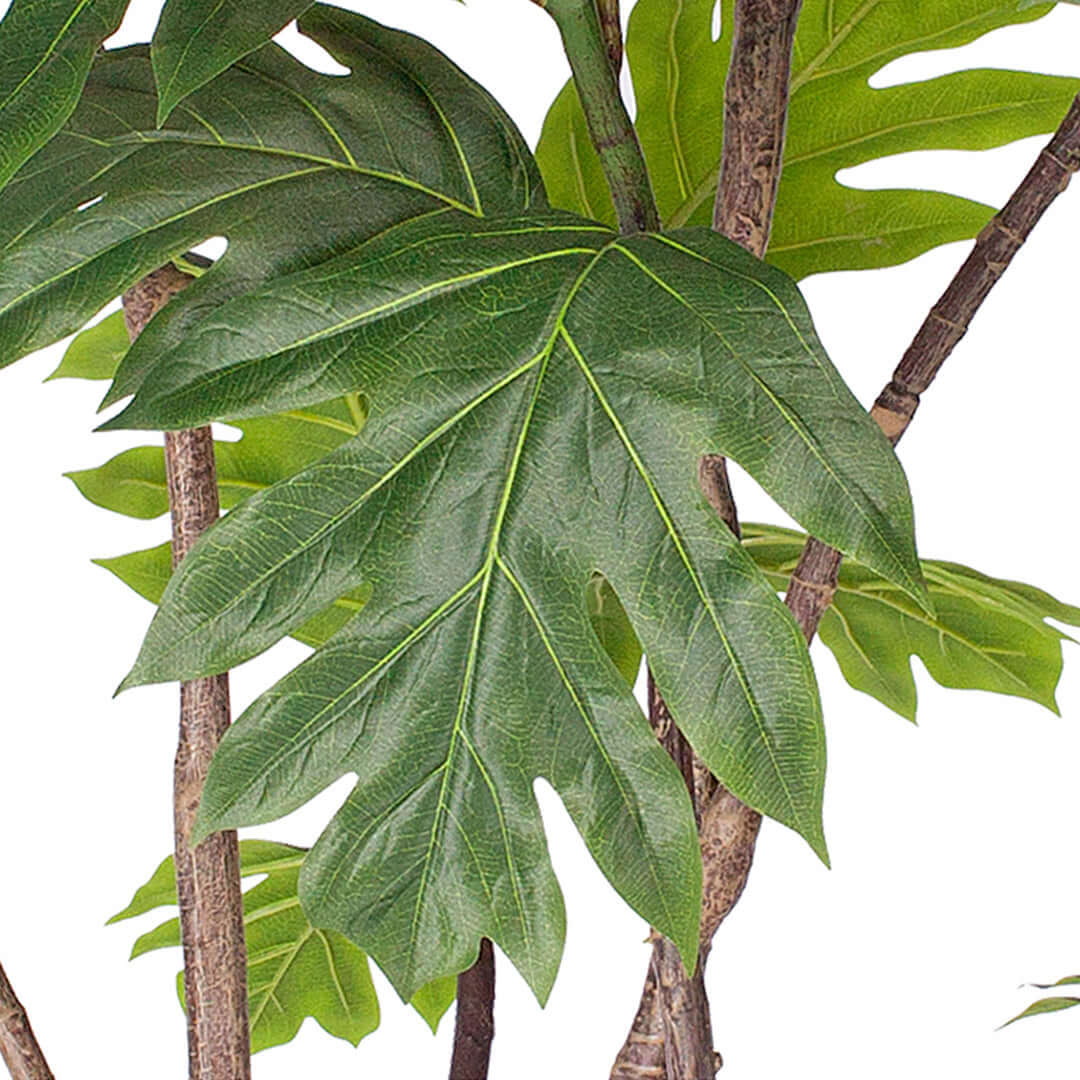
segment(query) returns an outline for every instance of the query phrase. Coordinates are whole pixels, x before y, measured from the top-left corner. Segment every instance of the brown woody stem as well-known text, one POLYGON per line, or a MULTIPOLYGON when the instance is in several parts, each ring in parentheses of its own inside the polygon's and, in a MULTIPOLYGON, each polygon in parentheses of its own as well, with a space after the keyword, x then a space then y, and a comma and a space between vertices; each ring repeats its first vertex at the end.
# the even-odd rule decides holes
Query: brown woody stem
MULTIPOLYGON (((647 978, 633 1026, 612 1070, 611 1080, 633 1080, 653 1076, 674 1080, 702 1080, 721 1066, 720 1056, 714 1050, 703 973, 714 933, 742 893, 750 869, 761 816, 717 783, 695 754, 690 757, 704 871, 702 935, 696 972, 692 977, 670 964, 671 943, 656 939, 647 978)), ((781 171, 788 103, 791 57, 801 0, 736 0, 731 63, 725 94, 724 146, 713 221, 713 228, 761 258, 766 251, 781 171)), ((709 502, 736 536, 740 535, 736 506, 731 491, 724 457, 709 454, 700 461, 699 479, 709 502)))
POLYGON ((0 966, 0 1057, 6 1065, 12 1080, 54 1080, 53 1075, 37 1041, 24 1008, 15 993, 2 966, 0 966))
MULTIPOLYGON (((174 854, 184 960, 184 985, 188 1033, 189 1080, 250 1080, 250 1049, 246 973, 246 956, 236 831, 216 833, 191 850, 189 841, 210 760, 230 721, 228 678, 225 674, 181 684, 180 732, 174 770, 174 854)), ((172 525, 172 552, 174 569, 200 535, 220 516, 213 443, 209 427, 165 433, 165 460, 172 525)), ((156 312, 193 279, 170 263, 145 277, 122 297, 129 338, 135 340, 156 312)))
POLYGON ((473 966, 458 976, 454 1043, 449 1080, 483 1080, 487 1077, 491 1048, 494 1036, 495 964, 492 942, 485 937, 481 942, 478 959, 473 966))
POLYGON ((623 58, 623 42, 620 17, 620 7, 619 0, 596 0, 599 19, 610 62, 617 76, 621 70, 623 58))
MULTIPOLYGON (((1073 173, 1080 169, 1080 95, 1073 102, 1060 126, 1003 208, 980 233, 970 254, 928 315, 870 412, 887 439, 895 446, 909 426, 922 396, 970 325, 972 319, 1047 208, 1067 186, 1073 173)), ((789 585, 786 600, 808 639, 812 639, 836 589, 842 554, 814 538, 809 538, 789 585)))

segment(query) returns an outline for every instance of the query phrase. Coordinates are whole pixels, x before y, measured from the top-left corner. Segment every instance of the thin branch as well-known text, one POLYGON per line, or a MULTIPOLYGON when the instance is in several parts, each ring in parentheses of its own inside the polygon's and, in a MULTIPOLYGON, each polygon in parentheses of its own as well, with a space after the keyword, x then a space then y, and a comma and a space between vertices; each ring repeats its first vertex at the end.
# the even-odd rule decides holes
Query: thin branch
MULTIPOLYGON (((887 438, 895 446, 909 426, 922 396, 967 330, 972 319, 1039 220, 1080 167, 1080 95, 1074 101, 1061 124, 1004 207, 980 233, 970 254, 928 315, 870 412, 887 438)), ((807 543, 790 582, 786 601, 810 641, 834 595, 842 555, 813 537, 807 543)))
MULTIPOLYGON (((189 1080, 250 1080, 250 1050, 245 943, 236 831, 216 833, 191 850, 189 841, 210 760, 230 721, 228 675, 184 682, 181 686, 180 732, 174 770, 174 831, 176 875, 185 969, 184 984, 188 1033, 189 1080)), ((217 520, 219 512, 213 441, 209 427, 165 433, 165 459, 172 524, 172 553, 174 569, 203 531, 217 520)), ((144 278, 123 296, 125 320, 131 340, 135 340, 156 312, 193 279, 170 263, 144 278)))
POLYGON ((12 1080, 54 1080, 53 1075, 37 1041, 24 1008, 15 994, 2 966, 0 966, 0 1057, 6 1065, 12 1080))
POLYGON ((493 948, 490 940, 485 938, 481 940, 479 957, 473 966, 458 976, 457 1004, 453 1053, 448 1080, 484 1080, 487 1076, 494 1031, 495 969, 493 948))

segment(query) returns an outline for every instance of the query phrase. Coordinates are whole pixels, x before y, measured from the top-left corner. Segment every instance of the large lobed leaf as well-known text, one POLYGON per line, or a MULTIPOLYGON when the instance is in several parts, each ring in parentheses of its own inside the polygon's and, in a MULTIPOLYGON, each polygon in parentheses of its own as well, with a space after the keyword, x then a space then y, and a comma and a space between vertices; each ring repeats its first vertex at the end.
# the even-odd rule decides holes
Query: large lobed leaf
POLYGON ((225 235, 230 245, 224 256, 154 320, 128 355, 112 395, 133 392, 148 361, 183 338, 217 304, 279 274, 311 266, 406 218, 450 206, 472 213, 520 213, 545 202, 535 164, 508 117, 487 94, 437 51, 420 40, 335 8, 316 6, 300 20, 301 29, 352 70, 344 77, 316 74, 273 43, 256 51, 180 104, 162 129, 155 128, 156 93, 145 46, 104 53, 93 67, 81 103, 66 126, 20 170, 4 192, 5 213, 0 221, 0 366, 76 330, 139 277, 212 235, 225 235))
POLYGON ((628 901, 692 955, 697 936, 699 867, 684 786, 586 622, 585 592, 596 569, 610 580, 644 646, 673 715, 712 769, 743 799, 799 830, 819 852, 823 742, 813 677, 797 625, 699 493, 696 461, 710 449, 736 458, 795 514, 921 596, 907 491, 891 449, 827 363, 798 292, 788 279, 709 231, 621 239, 599 225, 557 216, 490 223, 447 212, 395 228, 349 254, 225 305, 146 377, 132 405, 108 426, 188 426, 211 417, 293 408, 362 386, 373 415, 359 436, 318 464, 246 501, 207 536, 172 579, 128 685, 225 669, 263 649, 351 588, 370 582, 374 595, 354 621, 250 709, 222 743, 203 798, 202 832, 280 816, 350 771, 360 782, 307 861, 301 887, 313 919, 362 940, 403 993, 472 961, 479 935, 496 939, 543 998, 561 951, 563 914, 530 784, 543 775, 558 789, 601 867, 628 901))
POLYGON ((14 0, 0 22, 0 185, 2 190, 18 169, 61 128, 76 106, 97 48, 118 28, 128 0, 14 0))
MULTIPOLYGON (((1056 712, 1055 690, 1062 670, 1062 642, 1068 636, 1046 622, 1047 618, 1080 627, 1080 609, 1060 602, 1034 586, 990 577, 955 563, 923 559, 922 569, 936 613, 931 617, 898 588, 867 567, 849 558, 842 565, 836 594, 820 625, 821 640, 833 651, 846 681, 910 720, 916 719, 916 690, 910 658, 917 655, 937 682, 948 687, 978 689, 1028 698, 1056 712)), ((751 523, 743 525, 744 541, 755 561, 778 590, 785 590, 807 539, 804 533, 751 523)))
MULTIPOLYGON (((872 89, 867 80, 891 61, 915 52, 961 46, 994 29, 1039 18, 1051 9, 1050 3, 1019 11, 1016 0, 804 0, 795 41, 788 131, 769 260, 797 277, 823 271, 887 266, 907 260, 934 246, 974 236, 993 213, 989 207, 950 194, 907 189, 861 191, 836 181, 837 171, 904 151, 932 149, 983 149, 1055 129, 1080 87, 1080 80, 1004 70, 970 70, 882 89, 872 89)), ((709 223, 723 145, 723 88, 729 62, 734 0, 722 0, 722 36, 714 43, 711 34, 714 0, 639 0, 631 14, 626 47, 638 110, 638 129, 664 222, 672 226, 709 223)), ((548 115, 537 153, 553 204, 612 222, 611 202, 572 84, 566 84, 548 115)))
MULTIPOLYGON (((296 884, 306 850, 260 839, 240 841, 241 876, 265 879, 244 893, 244 917, 251 1044, 253 1053, 292 1040, 307 1017, 314 1017, 324 1030, 355 1045, 379 1025, 379 1007, 365 954, 341 935, 313 927, 302 912, 296 884)), ((150 879, 136 891, 129 906, 108 920, 112 923, 139 916, 159 907, 177 905, 174 863, 171 856, 162 861, 150 879)), ((412 1003, 433 1031, 456 994, 453 981, 447 980, 425 987, 412 1003)), ((133 959, 150 951, 181 945, 179 920, 174 917, 136 939, 131 955, 133 959)), ((183 994, 182 972, 177 986, 183 994)))

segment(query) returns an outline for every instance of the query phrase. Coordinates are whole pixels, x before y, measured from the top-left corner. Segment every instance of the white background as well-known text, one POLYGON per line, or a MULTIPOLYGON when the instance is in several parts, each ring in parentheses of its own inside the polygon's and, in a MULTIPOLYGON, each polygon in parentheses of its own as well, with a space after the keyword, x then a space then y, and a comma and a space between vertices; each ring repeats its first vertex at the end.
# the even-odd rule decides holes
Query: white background
MULTIPOLYGON (((1026 701, 938 688, 917 664, 920 727, 910 725, 844 685, 828 651, 816 646, 831 754, 825 813, 834 869, 827 872, 792 833, 766 822, 747 892, 717 939, 709 974, 717 1040, 729 1080, 951 1078, 1073 1080, 1080 1055, 1080 1011, 993 1029, 1035 998, 1018 983, 1051 980, 1080 968, 1075 777, 1080 755, 1080 653, 1068 646, 1059 718, 1026 701)), ((181 1077, 184 1067, 183 1024, 173 988, 179 953, 156 953, 128 966, 130 942, 155 919, 102 927, 171 848, 170 785, 175 732, 175 689, 158 687, 110 697, 134 655, 151 609, 88 559, 161 542, 165 521, 137 523, 90 506, 60 473, 100 463, 139 437, 90 433, 101 387, 72 381, 40 385, 61 355, 57 346, 0 374, 0 457, 3 702, 0 801, 3 836, 0 953, 59 1077, 181 1077)), ((921 552, 1041 586, 1080 603, 1075 551, 1078 372, 1076 318, 1079 186, 1051 209, 934 385, 900 451, 914 491, 921 552)), ((540 792, 569 912, 567 951, 549 1007, 542 1012, 508 962, 501 961, 492 1080, 605 1077, 634 1011, 646 959, 645 930, 594 869, 556 797, 540 792)), ((548 16, 525 0, 357 0, 347 6, 430 37, 501 99, 534 144, 546 107, 567 74, 548 16)), ((865 404, 870 404, 924 315, 969 248, 958 243, 892 270, 811 278, 804 287, 826 346, 865 404)), ((255 1078, 446 1075, 453 1014, 435 1039, 379 976, 383 1026, 355 1050, 307 1021, 296 1042, 255 1058, 255 1078)), ((1080 75, 1080 12, 1063 6, 1042 22, 996 33, 965 49, 910 58, 885 73, 898 81, 981 64, 1080 75)), ((936 186, 1000 204, 1022 176, 1044 138, 991 152, 907 155, 858 170, 849 181, 867 186, 936 186)), ((347 780, 291 820, 257 831, 267 837, 309 844, 343 795, 347 780)), ((288 642, 234 675, 234 698, 241 707, 302 649, 288 642)), ((146 39, 159 4, 136 0, 118 41, 146 39)), ((743 518, 782 520, 742 476, 737 491, 743 518)))

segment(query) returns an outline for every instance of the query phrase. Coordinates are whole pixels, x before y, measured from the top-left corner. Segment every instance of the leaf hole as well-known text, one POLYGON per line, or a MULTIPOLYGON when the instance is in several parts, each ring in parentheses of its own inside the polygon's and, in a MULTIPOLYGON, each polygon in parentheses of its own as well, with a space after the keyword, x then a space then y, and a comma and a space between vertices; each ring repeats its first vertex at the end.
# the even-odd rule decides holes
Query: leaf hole
POLYGON ((711 17, 711 39, 714 43, 719 41, 722 35, 723 29, 723 0, 716 0, 711 17))
POLYGON ((272 40, 308 67, 325 75, 334 76, 345 76, 351 74, 350 69, 340 63, 324 48, 312 39, 302 34, 295 19, 274 36, 272 40))
POLYGON ((101 194, 83 202, 76 207, 76 212, 79 213, 83 212, 100 203, 105 198, 105 194, 101 194))

